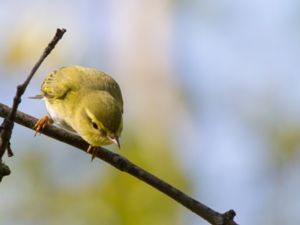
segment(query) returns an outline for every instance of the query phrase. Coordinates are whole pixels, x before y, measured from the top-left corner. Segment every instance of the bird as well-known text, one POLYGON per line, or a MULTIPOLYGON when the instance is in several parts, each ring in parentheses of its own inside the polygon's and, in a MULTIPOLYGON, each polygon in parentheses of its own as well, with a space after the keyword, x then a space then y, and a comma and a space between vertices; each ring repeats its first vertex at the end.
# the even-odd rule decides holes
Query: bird
POLYGON ((35 135, 43 130, 48 123, 53 123, 66 130, 76 133, 84 139, 89 145, 87 152, 92 154, 92 161, 96 155, 97 147, 107 145, 116 144, 120 150, 120 143, 119 139, 123 128, 123 100, 121 90, 117 82, 110 76, 103 72, 96 69, 73 65, 75 66, 65 66, 48 74, 41 85, 41 94, 31 97, 35 99, 43 99, 45 103, 49 115, 44 116, 35 123, 34 128, 36 132, 35 135))

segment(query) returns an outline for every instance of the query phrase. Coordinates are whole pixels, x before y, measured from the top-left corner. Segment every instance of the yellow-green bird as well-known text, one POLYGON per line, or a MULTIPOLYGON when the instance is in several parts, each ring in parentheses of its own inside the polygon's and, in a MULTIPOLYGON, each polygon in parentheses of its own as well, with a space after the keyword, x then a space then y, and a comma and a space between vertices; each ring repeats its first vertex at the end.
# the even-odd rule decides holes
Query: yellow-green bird
POLYGON ((41 86, 42 94, 33 98, 42 98, 45 102, 47 110, 51 118, 47 116, 42 117, 35 125, 36 132, 39 133, 44 128, 48 121, 53 122, 59 126, 70 131, 78 133, 82 138, 90 144, 87 152, 94 151, 94 147, 112 144, 114 143, 120 148, 119 138, 121 134, 123 126, 123 101, 120 88, 116 81, 111 77, 103 72, 99 71, 95 69, 78 66, 63 67, 47 75, 41 86))

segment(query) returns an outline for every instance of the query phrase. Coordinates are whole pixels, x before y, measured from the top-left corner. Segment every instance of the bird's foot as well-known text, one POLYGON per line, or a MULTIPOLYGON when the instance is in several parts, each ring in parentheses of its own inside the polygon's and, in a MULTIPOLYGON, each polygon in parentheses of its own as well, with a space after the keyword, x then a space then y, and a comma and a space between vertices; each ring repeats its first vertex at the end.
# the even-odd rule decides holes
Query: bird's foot
POLYGON ((42 132, 42 131, 49 122, 51 122, 51 120, 48 115, 45 115, 36 122, 33 128, 34 128, 35 132, 35 135, 34 136, 38 135, 37 134, 42 132))
POLYGON ((88 150, 87 148, 87 153, 91 154, 92 155, 91 160, 92 162, 95 157, 96 157, 97 153, 97 147, 89 145, 88 150))

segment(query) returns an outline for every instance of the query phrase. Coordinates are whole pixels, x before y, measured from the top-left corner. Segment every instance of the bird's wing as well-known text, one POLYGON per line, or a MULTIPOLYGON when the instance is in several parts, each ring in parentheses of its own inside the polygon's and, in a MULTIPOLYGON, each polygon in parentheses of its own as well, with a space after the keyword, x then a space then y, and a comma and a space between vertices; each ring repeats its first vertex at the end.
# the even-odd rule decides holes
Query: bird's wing
POLYGON ((88 69, 78 66, 69 66, 65 67, 61 67, 60 69, 54 71, 47 75, 42 84, 41 88, 43 96, 47 97, 48 98, 63 98, 67 95, 69 91, 77 91, 84 87, 87 87, 87 83, 89 82, 87 78, 88 73, 88 69))
POLYGON ((119 105, 123 113, 123 101, 121 91, 119 86, 115 80, 103 72, 95 69, 81 67, 79 66, 69 66, 67 67, 63 67, 49 74, 45 79, 42 85, 42 92, 44 97, 51 98, 64 98, 70 90, 74 91, 86 88, 90 89, 107 91, 110 95, 114 97, 119 104, 119 105))
POLYGON ((61 69, 57 70, 54 71, 47 75, 43 82, 41 87, 42 95, 47 98, 63 98, 67 93, 69 91, 71 87, 68 80, 69 80, 68 76, 66 76, 66 73, 65 75, 62 67, 61 69))

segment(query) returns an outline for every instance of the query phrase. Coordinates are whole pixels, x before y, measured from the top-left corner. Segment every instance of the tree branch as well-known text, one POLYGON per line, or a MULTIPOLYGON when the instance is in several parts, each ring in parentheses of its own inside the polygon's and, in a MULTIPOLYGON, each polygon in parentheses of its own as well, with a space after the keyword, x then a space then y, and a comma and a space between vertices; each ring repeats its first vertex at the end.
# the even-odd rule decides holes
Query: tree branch
POLYGON ((14 97, 12 109, 1 124, 0 128, 0 182, 4 176, 9 175, 10 171, 8 167, 2 162, 2 157, 7 149, 8 156, 13 156, 13 153, 10 147, 10 140, 14 124, 14 120, 16 115, 17 109, 21 101, 21 98, 33 76, 41 64, 54 48, 59 40, 60 40, 66 31, 65 29, 57 29, 55 35, 46 48, 32 69, 26 80, 25 80, 23 84, 17 86, 16 96, 14 97))
MULTIPOLYGON (((170 197, 195 213, 213 225, 237 225, 234 221, 235 213, 232 209, 222 214, 213 210, 205 205, 190 197, 181 191, 175 188, 169 184, 148 172, 134 164, 127 159, 102 147, 98 147, 96 157, 103 160, 118 169, 134 176, 150 185, 170 197)), ((15 122, 31 129, 37 121, 37 119, 29 115, 17 111, 18 106, 21 102, 21 98, 33 76, 41 64, 54 48, 57 43, 62 37, 66 31, 65 29, 57 29, 56 33, 52 40, 48 45, 23 84, 17 86, 17 90, 14 99, 12 108, 0 103, 0 116, 5 118, 0 127, 0 182, 3 176, 10 174, 9 168, 2 162, 2 158, 6 150, 7 150, 9 156, 14 155, 10 147, 10 140, 13 128, 15 122)), ((55 139, 73 146, 85 152, 89 145, 80 137, 52 125, 47 125, 43 131, 44 134, 55 139)))
MULTIPOLYGON (((110 151, 102 147, 98 147, 96 157, 103 160, 118 169, 132 175, 150 185, 173 199, 200 216, 211 224, 216 225, 237 225, 234 221, 235 213, 232 209, 222 214, 210 208, 196 200, 190 197, 181 191, 155 176, 134 164, 124 157, 110 151)), ((55 139, 73 146, 85 152, 88 147, 88 144, 78 136, 52 125, 47 125, 43 131, 44 134, 55 139)), ((37 121, 37 119, 31 116, 21 112, 17 112, 14 121, 19 124, 33 130, 33 126, 37 121)), ((0 117, 6 117, 13 111, 8 106, 0 103, 0 117)))

